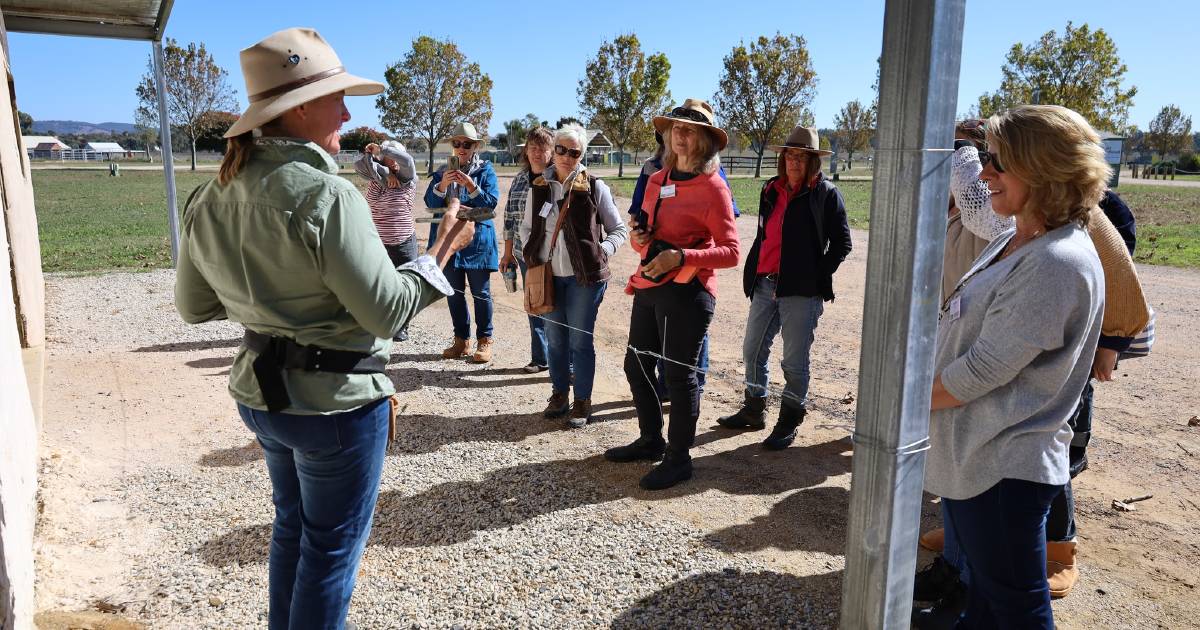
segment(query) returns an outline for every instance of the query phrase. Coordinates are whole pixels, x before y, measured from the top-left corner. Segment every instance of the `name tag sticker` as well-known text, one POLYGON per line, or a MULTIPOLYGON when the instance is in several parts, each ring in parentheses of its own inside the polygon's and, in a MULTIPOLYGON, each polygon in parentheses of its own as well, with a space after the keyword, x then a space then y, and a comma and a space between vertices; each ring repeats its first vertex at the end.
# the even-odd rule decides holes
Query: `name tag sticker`
POLYGON ((961 316, 961 296, 957 296, 951 300, 947 312, 948 321, 955 321, 961 316))
POLYGON ((659 197, 662 198, 671 198, 675 196, 676 192, 676 186, 672 184, 673 185, 669 185, 661 187, 659 197))
POLYGON ((553 208, 553 204, 547 200, 543 205, 539 213, 539 217, 547 218, 553 208))

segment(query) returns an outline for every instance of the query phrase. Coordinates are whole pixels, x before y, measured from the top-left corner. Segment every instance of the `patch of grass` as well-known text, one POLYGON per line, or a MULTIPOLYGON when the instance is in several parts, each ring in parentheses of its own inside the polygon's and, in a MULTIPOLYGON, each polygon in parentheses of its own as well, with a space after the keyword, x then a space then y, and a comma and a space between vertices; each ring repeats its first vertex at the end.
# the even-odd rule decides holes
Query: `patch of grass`
POLYGON ((1138 238, 1135 258, 1137 262, 1195 268, 1200 267, 1200 188, 1122 184, 1116 190, 1133 212, 1137 222, 1137 232, 1138 238))
MULTIPOLYGON (((866 229, 869 225, 869 220, 872 182, 866 181, 839 181, 837 185, 843 196, 851 226, 857 228, 866 229)), ((734 177, 729 180, 734 199, 743 214, 757 215, 759 208, 759 196, 763 184, 768 178, 734 177)), ((631 198, 637 177, 607 177, 603 180, 611 187, 615 195, 627 198, 631 198)))
MULTIPOLYGON (((88 272, 113 269, 139 269, 170 268, 171 262, 164 180, 162 171, 123 171, 120 177, 111 177, 106 169, 101 171, 33 170, 33 182, 42 256, 43 270, 47 272, 88 272)), ((212 172, 195 173, 180 170, 176 175, 178 202, 181 207, 193 189, 215 176, 212 172)))

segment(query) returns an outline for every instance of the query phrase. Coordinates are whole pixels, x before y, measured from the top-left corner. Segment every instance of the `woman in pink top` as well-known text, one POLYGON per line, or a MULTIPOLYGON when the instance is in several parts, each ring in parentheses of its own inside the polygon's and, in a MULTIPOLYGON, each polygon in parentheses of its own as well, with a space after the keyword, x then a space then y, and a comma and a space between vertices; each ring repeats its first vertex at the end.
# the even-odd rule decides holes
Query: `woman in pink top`
POLYGON ((665 489, 692 477, 690 450, 695 436, 700 400, 697 374, 690 366, 695 365, 715 309, 716 293, 715 269, 735 267, 739 259, 739 245, 729 188, 718 174, 719 151, 727 145, 727 134, 713 124, 714 116, 711 106, 703 100, 689 99, 666 116, 655 117, 652 122, 665 141, 663 169, 649 177, 643 202, 644 220, 635 224, 631 242, 643 262, 632 277, 626 290, 634 295, 628 345, 642 352, 627 351, 624 367, 639 418, 640 437, 630 445, 607 450, 604 457, 617 462, 664 460, 641 480, 641 487, 651 490, 665 489), (667 440, 662 435, 663 415, 654 377, 657 354, 664 354, 671 407, 667 440))

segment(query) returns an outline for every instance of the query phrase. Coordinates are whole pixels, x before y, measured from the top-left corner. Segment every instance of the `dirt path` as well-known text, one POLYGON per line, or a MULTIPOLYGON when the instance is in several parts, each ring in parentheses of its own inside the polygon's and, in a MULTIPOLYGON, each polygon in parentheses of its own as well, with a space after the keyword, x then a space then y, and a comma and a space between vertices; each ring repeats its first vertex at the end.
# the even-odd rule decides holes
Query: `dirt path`
MULTIPOLYGON (((636 627, 653 619, 747 627, 835 625, 843 566, 854 404, 841 402, 856 386, 867 234, 855 231, 855 250, 834 281, 839 298, 825 309, 813 351, 815 410, 793 449, 768 454, 756 446, 763 434, 737 435, 714 429, 716 417, 733 409, 740 398, 740 342, 747 309, 737 270, 723 270, 711 340, 714 375, 705 394, 694 480, 663 494, 649 494, 635 488, 643 468, 611 465, 596 457, 603 448, 633 439, 636 428, 621 365, 631 298, 619 289, 636 263, 628 248, 618 254, 598 325, 597 423, 575 432, 539 418, 549 381, 516 371, 528 358, 527 330, 517 294, 496 293, 497 360, 487 367, 441 362, 435 355, 450 333, 445 307, 430 308, 414 322, 414 340, 395 347, 391 374, 408 401, 405 432, 388 457, 376 530, 366 552, 350 617, 366 628, 382 625, 636 627)), ((41 627, 63 627, 48 614, 99 607, 154 627, 244 627, 262 624, 269 493, 260 455, 224 390, 239 331, 229 324, 184 327, 173 313, 170 272, 49 279, 50 341, 38 548, 41 627)), ((1158 313, 1158 344, 1151 358, 1122 364, 1117 381, 1098 387, 1090 469, 1076 481, 1082 578, 1074 594, 1054 605, 1060 628, 1193 627, 1200 616, 1200 477, 1200 430, 1186 425, 1200 410, 1200 344, 1193 342, 1200 313, 1200 272, 1142 266, 1143 282, 1158 313), (1111 500, 1154 493, 1132 513, 1114 512, 1111 500)), ((753 217, 738 222, 744 244, 751 242, 753 217)), ((934 526, 937 505, 925 504, 927 526, 934 526)), ((782 385, 775 356, 772 383, 782 385)))

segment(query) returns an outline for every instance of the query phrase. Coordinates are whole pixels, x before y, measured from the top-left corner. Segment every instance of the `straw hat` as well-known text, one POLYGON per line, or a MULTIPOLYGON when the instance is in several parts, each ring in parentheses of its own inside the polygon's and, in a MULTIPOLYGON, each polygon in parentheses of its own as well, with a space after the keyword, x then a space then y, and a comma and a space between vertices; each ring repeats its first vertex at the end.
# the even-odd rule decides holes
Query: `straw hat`
POLYGON ((321 97, 340 92, 353 96, 378 94, 384 90, 384 84, 348 74, 334 50, 314 29, 290 28, 273 34, 260 42, 241 51, 240 60, 250 105, 236 122, 223 136, 229 138, 257 128, 279 116, 290 109, 321 97))
POLYGON ((665 116, 655 116, 652 122, 657 132, 662 134, 678 121, 710 129, 717 137, 717 151, 722 150, 727 146, 728 136, 726 132, 714 124, 715 116, 712 108, 705 100, 688 98, 681 106, 675 108, 665 116))
POLYGON ((832 151, 819 149, 820 144, 817 129, 813 127, 808 127, 798 126, 794 128, 785 141, 783 145, 775 145, 768 147, 777 152, 781 152, 786 149, 798 149, 824 156, 831 155, 832 151))

